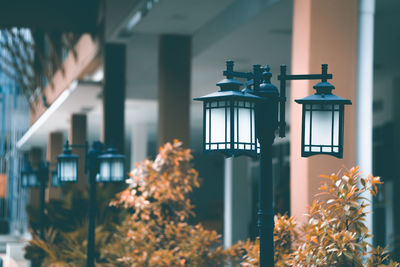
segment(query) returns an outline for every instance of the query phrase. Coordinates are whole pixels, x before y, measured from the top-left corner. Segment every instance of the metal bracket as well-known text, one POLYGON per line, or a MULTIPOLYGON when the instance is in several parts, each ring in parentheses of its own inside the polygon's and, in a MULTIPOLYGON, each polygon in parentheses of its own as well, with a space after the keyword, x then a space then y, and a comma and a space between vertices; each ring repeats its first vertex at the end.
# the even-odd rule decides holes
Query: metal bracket
POLYGON ((286 81, 293 80, 321 80, 325 83, 328 79, 332 79, 333 75, 327 73, 328 64, 321 64, 321 74, 295 74, 287 75, 286 72, 287 68, 286 65, 281 65, 280 70, 280 74, 277 79, 280 80, 280 101, 279 99, 280 104, 279 108, 280 110, 279 125, 279 137, 285 137, 286 125, 285 116, 286 110, 285 112, 286 98, 286 81))

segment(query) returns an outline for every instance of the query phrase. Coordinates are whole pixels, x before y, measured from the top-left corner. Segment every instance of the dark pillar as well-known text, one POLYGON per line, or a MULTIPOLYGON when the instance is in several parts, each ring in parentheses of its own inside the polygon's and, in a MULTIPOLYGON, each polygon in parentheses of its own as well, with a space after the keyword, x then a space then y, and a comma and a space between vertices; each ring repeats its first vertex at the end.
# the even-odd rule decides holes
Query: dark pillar
POLYGON ((159 67, 158 92, 159 109, 158 114, 158 145, 160 146, 166 142, 178 139, 183 142, 185 146, 189 146, 189 132, 190 126, 189 122, 190 116, 190 94, 191 72, 191 37, 183 35, 161 35, 159 41, 159 56, 158 69, 159 67))
POLYGON ((61 197, 61 188, 57 187, 52 187, 51 185, 51 181, 52 175, 51 171, 56 170, 57 156, 61 154, 63 149, 63 133, 61 132, 51 132, 48 137, 47 152, 47 161, 51 163, 49 167, 50 170, 48 188, 46 194, 46 201, 49 201, 51 199, 60 199, 61 197))
MULTIPOLYGON (((72 114, 70 122, 71 123, 70 127, 69 138, 69 143, 73 145, 84 145, 87 139, 87 120, 85 114, 72 114)), ((75 154, 79 156, 78 167, 78 187, 83 189, 87 183, 86 179, 85 170, 85 150, 81 148, 73 148, 72 151, 75 154)))
MULTIPOLYGON (((397 204, 400 203, 400 194, 397 193, 400 192, 400 178, 394 167, 393 170, 393 184, 392 193, 393 199, 391 200, 393 204, 388 207, 392 206, 392 211, 388 208, 386 212, 392 213, 391 216, 386 216, 393 219, 393 248, 389 248, 391 249, 394 260, 399 261, 400 259, 400 205, 397 204)), ((395 155, 394 164, 400 160, 400 138, 399 140, 400 132, 400 107, 397 102, 396 98, 400 97, 400 93, 399 89, 398 82, 400 82, 400 77, 394 79, 393 93, 394 121, 393 119, 394 124, 393 147, 394 147, 395 155)), ((387 165, 388 169, 391 167, 387 165)), ((389 183, 386 184, 389 186, 389 183)))
POLYGON ((120 153, 124 153, 124 124, 125 90, 126 80, 125 76, 126 70, 126 46, 123 44, 105 44, 104 67, 104 77, 103 100, 103 140, 106 145, 114 145, 120 153))
MULTIPOLYGON (((33 169, 38 169, 39 165, 40 161, 41 163, 43 152, 42 154, 42 149, 37 147, 33 147, 29 152, 29 162, 30 162, 33 169)), ((38 188, 30 188, 30 191, 29 204, 36 207, 39 207, 40 199, 40 189, 38 188)))

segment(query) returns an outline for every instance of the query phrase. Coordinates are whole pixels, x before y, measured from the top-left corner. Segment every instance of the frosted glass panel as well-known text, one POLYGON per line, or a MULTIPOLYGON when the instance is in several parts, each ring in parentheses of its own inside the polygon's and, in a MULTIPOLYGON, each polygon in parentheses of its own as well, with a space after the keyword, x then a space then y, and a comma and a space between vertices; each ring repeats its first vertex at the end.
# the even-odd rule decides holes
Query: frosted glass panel
POLYGON ((211 143, 225 142, 225 108, 213 108, 215 109, 211 109, 211 143))
POLYGON ((339 144, 339 111, 335 111, 334 114, 334 130, 333 135, 334 133, 333 140, 333 144, 334 146, 338 146, 339 144))
MULTIPOLYGON (((312 137, 311 135, 312 141, 312 145, 331 145, 331 141, 332 121, 332 116, 331 105, 329 105, 329 110, 325 111, 313 111, 312 114, 312 137)), ((314 105, 314 107, 318 107, 320 105, 314 105)))
POLYGON ((29 177, 29 185, 32 186, 37 186, 37 179, 35 174, 30 174, 29 177))
POLYGON ((61 177, 60 175, 61 181, 67 182, 74 181, 77 179, 76 174, 77 162, 73 160, 65 160, 59 165, 61 169, 61 177))
POLYGON ((120 160, 114 160, 112 164, 112 180, 115 181, 122 181, 124 178, 124 165, 122 161, 120 160))
POLYGON ((230 109, 226 109, 226 118, 227 116, 226 123, 227 134, 227 138, 226 142, 230 142, 231 141, 230 139, 231 131, 230 133, 231 129, 231 126, 230 128, 231 124, 230 113, 230 109))
MULTIPOLYGON (((252 133, 251 131, 252 137, 252 142, 255 143, 256 138, 255 134, 256 136, 255 125, 255 112, 252 108, 251 113, 251 125, 252 133)), ((254 150, 254 146, 252 146, 252 150, 254 150)), ((253 104, 252 107, 254 106, 253 104)))
POLYGON ((101 181, 108 181, 110 178, 111 173, 110 164, 109 166, 108 162, 101 162, 100 165, 100 177, 101 181))
MULTIPOLYGON (((310 111, 303 111, 305 112, 304 123, 305 127, 304 136, 304 144, 306 145, 310 145, 310 115, 310 111)), ((305 106, 310 106, 308 105, 307 105, 305 106)))
POLYGON ((251 123, 250 116, 250 109, 244 108, 239 108, 239 142, 244 143, 250 143, 251 138, 250 123, 251 123))
MULTIPOLYGON (((237 143, 238 141, 238 109, 236 108, 234 108, 234 142, 237 143)), ((237 148, 236 146, 235 148, 237 148)))
POLYGON ((205 142, 208 143, 210 142, 209 137, 209 120, 210 110, 208 109, 206 109, 205 120, 205 142))

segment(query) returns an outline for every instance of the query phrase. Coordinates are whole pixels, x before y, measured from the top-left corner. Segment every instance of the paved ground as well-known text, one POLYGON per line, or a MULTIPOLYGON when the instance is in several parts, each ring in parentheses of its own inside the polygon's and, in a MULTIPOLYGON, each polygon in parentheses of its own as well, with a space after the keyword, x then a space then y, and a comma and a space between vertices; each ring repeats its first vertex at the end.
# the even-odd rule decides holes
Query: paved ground
POLYGON ((5 254, 0 254, 0 258, 4 259, 3 260, 3 266, 1 267, 29 267, 30 265, 25 261, 21 262, 17 262, 11 259, 6 260, 8 259, 7 258, 5 254))

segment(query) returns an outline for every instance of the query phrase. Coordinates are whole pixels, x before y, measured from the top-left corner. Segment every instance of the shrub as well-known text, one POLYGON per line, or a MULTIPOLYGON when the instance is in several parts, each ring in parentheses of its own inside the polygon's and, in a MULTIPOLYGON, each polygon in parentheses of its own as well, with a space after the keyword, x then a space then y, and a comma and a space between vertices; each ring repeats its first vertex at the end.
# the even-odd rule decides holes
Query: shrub
MULTIPOLYGON (((379 177, 369 176, 365 178, 360 178, 359 167, 354 167, 342 175, 334 174, 328 176, 324 175, 320 176, 326 180, 319 189, 324 200, 315 200, 309 208, 308 220, 301 228, 297 228, 293 218, 279 215, 275 217, 275 259, 278 266, 300 266, 304 267, 347 266, 400 266, 398 263, 389 260, 388 252, 379 247, 373 248, 366 240, 371 236, 365 224, 366 213, 365 209, 368 205, 363 196, 366 192, 376 196, 379 184, 382 184, 379 177), (368 246, 372 250, 367 254, 368 246), (362 263, 365 258, 367 263, 362 263)), ((258 266, 258 243, 246 243, 244 247, 247 252, 243 262, 243 266, 258 266)))
POLYGON ((128 181, 129 188, 120 193, 111 204, 131 211, 119 227, 115 235, 115 242, 111 243, 107 249, 105 258, 114 259, 110 262, 118 262, 120 266, 195 266, 200 267, 219 266, 236 257, 238 259, 238 246, 228 250, 224 250, 221 245, 220 238, 216 231, 205 229, 201 224, 191 225, 188 221, 193 214, 192 207, 189 196, 193 189, 199 187, 200 183, 197 172, 190 164, 192 157, 188 149, 183 149, 180 142, 176 141, 172 144, 168 143, 161 148, 155 160, 146 160, 138 164, 128 181))
MULTIPOLYGON (((122 209, 119 222, 98 225, 96 229, 96 266, 148 266, 207 267, 227 265, 250 267, 259 265, 259 241, 242 241, 227 249, 221 247, 221 237, 215 231, 206 229, 200 224, 189 224, 190 219, 193 215, 193 208, 189 196, 194 189, 199 187, 200 183, 197 171, 192 167, 190 150, 182 148, 181 143, 176 141, 163 145, 154 161, 147 159, 138 164, 128 180, 129 187, 117 195, 115 199, 111 202, 111 206, 122 209)), ((381 178, 372 176, 361 178, 358 168, 352 168, 346 172, 322 177, 325 181, 320 188, 322 199, 314 201, 309 209, 308 220, 304 225, 298 226, 294 218, 286 215, 276 215, 274 233, 276 267, 293 266, 297 267, 382 266, 400 266, 389 259, 388 252, 379 247, 373 248, 365 241, 371 236, 365 224, 365 208, 369 205, 363 198, 364 194, 369 193, 376 196, 381 178)), ((84 266, 86 259, 86 224, 70 232, 50 228, 44 241, 36 237, 31 241, 28 250, 42 259, 45 266, 84 266)))

